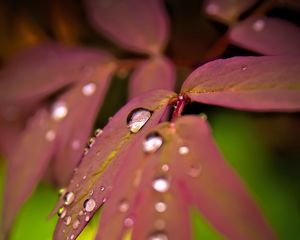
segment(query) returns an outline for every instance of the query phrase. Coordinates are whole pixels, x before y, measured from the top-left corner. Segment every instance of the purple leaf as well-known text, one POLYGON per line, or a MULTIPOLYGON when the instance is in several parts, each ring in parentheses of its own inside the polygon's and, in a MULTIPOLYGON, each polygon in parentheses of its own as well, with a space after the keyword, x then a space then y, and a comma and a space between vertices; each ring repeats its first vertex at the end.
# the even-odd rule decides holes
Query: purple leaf
POLYGON ((29 50, 18 56, 6 65, 4 69, 0 74, 0 93, 1 105, 8 103, 22 104, 24 101, 29 102, 29 106, 32 102, 41 100, 54 92, 66 86, 83 79, 89 77, 89 70, 99 63, 112 57, 107 54, 98 50, 70 47, 65 47, 65 46, 53 43, 46 43, 29 50))
POLYGON ((52 138, 55 138, 55 125, 50 119, 48 111, 44 109, 42 109, 31 119, 26 129, 21 136, 20 142, 13 155, 8 164, 8 165, 5 187, 3 213, 3 219, 2 231, 7 235, 15 217, 24 201, 27 199, 43 175, 56 147, 55 143, 52 138))
POLYGON ((234 26, 233 27, 230 32, 230 38, 233 43, 241 47, 260 53, 267 55, 300 55, 300 28, 290 22, 280 19, 264 17, 255 17, 246 20, 234 26))
POLYGON ((266 222, 261 212, 252 199, 242 181, 223 159, 214 142, 208 124, 205 120, 195 116, 190 116, 179 119, 176 123, 176 131, 173 131, 175 136, 169 147, 172 151, 172 156, 168 156, 175 161, 170 165, 170 169, 174 167, 175 174, 174 178, 182 180, 182 189, 186 194, 186 198, 191 204, 195 205, 208 221, 227 239, 275 239, 270 227, 266 222))
POLYGON ((158 56, 148 60, 144 61, 137 67, 135 71, 131 77, 129 85, 129 92, 130 98, 136 97, 142 93, 147 91, 157 89, 174 90, 176 78, 174 65, 168 59, 161 56, 158 56))
POLYGON ((54 235, 54 239, 63 239, 67 237, 76 236, 79 234, 98 208, 108 199, 113 189, 113 181, 116 174, 120 171, 121 157, 131 143, 138 137, 142 135, 148 129, 159 122, 165 112, 170 99, 176 95, 171 92, 159 90, 147 93, 143 97, 134 99, 122 108, 109 122, 107 126, 103 129, 103 133, 96 139, 94 145, 83 159, 81 164, 73 177, 69 186, 66 191, 75 195, 74 201, 70 204, 64 200, 67 195, 59 201, 57 209, 63 206, 66 211, 65 217, 60 218, 54 235), (80 220, 79 225, 73 228, 73 225, 76 219, 80 220), (84 210, 84 206, 88 206, 86 215, 81 214, 84 210), (93 200, 85 204, 90 197, 93 200), (134 119, 132 123, 130 119, 134 119))
POLYGON ((300 61, 299 57, 288 56, 280 57, 236 57, 224 60, 217 60, 206 64, 200 67, 192 73, 184 83, 181 91, 185 93, 193 100, 198 102, 245 110, 262 111, 296 111, 300 110, 300 61))
POLYGON ((141 53, 146 53, 155 54, 162 51, 166 44, 169 32, 168 27, 168 20, 164 9, 162 0, 153 0, 149 1, 131 0, 123 1, 113 0, 107 1, 85 0, 87 7, 87 12, 93 26, 98 30, 105 33, 114 41, 127 49, 141 53))
POLYGON ((241 14, 252 6, 258 1, 256 0, 245 0, 241 1, 241 0, 238 1, 234 0, 206 0, 204 4, 204 9, 207 14, 216 19, 222 22, 229 24, 236 21, 241 14))

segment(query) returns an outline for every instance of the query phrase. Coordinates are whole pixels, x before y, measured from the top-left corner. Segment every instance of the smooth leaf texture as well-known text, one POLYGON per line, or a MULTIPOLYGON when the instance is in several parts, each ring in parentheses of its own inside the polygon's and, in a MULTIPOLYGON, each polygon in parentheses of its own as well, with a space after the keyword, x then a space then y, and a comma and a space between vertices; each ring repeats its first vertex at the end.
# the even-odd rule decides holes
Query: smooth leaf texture
POLYGON ((168 20, 164 9, 162 0, 153 0, 149 1, 131 0, 124 1, 114 0, 105 1, 85 0, 87 8, 87 13, 92 25, 98 30, 105 33, 115 42, 129 50, 141 53, 149 53, 151 54, 161 52, 165 46, 168 39, 169 30, 168 27, 168 20))
MULTIPOLYGON (((67 237, 76 236, 79 234, 98 208, 107 200, 114 189, 113 182, 115 176, 120 170, 122 158, 121 157, 128 147, 129 143, 133 144, 134 139, 143 136, 144 132, 159 122, 166 112, 167 106, 171 98, 175 96, 175 93, 162 90, 156 90, 143 95, 143 97, 133 99, 127 104, 112 118, 104 129, 102 134, 96 139, 94 145, 83 159, 78 169, 73 177, 69 186, 66 192, 73 192, 75 196, 74 202, 71 205, 65 206, 67 213, 64 219, 59 219, 54 235, 54 239, 63 239, 67 237), (142 129, 137 133, 131 133, 127 125, 127 119, 131 112, 138 108, 142 108, 147 109, 152 112, 151 117, 142 129), (84 215, 80 214, 83 209, 84 201, 91 197, 96 202, 96 207, 84 215), (77 218, 81 223, 74 230, 72 226, 77 218), (65 225, 66 217, 71 217, 72 220, 70 225, 65 225)), ((56 209, 64 205, 64 199, 61 197, 56 209)))
POLYGON ((137 96, 147 91, 157 89, 174 90, 176 78, 175 74, 175 70, 174 66, 170 60, 161 56, 157 56, 152 58, 148 60, 143 61, 135 70, 130 80, 129 85, 129 97, 132 98, 137 96))
POLYGON ((80 160, 81 156, 82 146, 86 143, 91 130, 93 126, 95 117, 101 105, 113 71, 115 68, 115 64, 111 62, 111 58, 93 67, 87 79, 80 81, 77 86, 73 87, 58 99, 56 103, 62 103, 66 111, 66 115, 58 119, 54 117, 52 107, 49 109, 39 110, 43 113, 38 113, 35 121, 23 131, 20 143, 9 161, 8 176, 6 182, 6 187, 4 209, 4 228, 7 233, 13 220, 21 205, 30 195, 44 174, 51 178, 57 185, 65 185, 69 180, 74 168, 80 160), (95 88, 93 93, 87 96, 84 87, 92 83, 95 88), (74 147, 74 141, 76 141, 78 146, 74 147), (80 131, 77 130, 82 127, 85 127, 80 131), (48 167, 49 171, 45 172, 48 167))
POLYGON ((256 0, 206 0, 204 4, 204 9, 207 14, 219 21, 229 24, 235 22, 241 14, 252 6, 258 1, 256 0))
POLYGON ((299 57, 287 56, 283 57, 277 56, 272 57, 238 57, 222 60, 218 60, 205 64, 194 71, 183 84, 182 91, 188 95, 192 101, 196 101, 201 103, 210 104, 233 108, 237 109, 259 111, 284 111, 288 112, 300 110, 300 61, 299 57))
POLYGON ((254 17, 241 22, 231 28, 229 35, 232 43, 244 48, 266 55, 300 55, 300 28, 294 24, 290 22, 280 19, 276 18, 260 17, 254 17))

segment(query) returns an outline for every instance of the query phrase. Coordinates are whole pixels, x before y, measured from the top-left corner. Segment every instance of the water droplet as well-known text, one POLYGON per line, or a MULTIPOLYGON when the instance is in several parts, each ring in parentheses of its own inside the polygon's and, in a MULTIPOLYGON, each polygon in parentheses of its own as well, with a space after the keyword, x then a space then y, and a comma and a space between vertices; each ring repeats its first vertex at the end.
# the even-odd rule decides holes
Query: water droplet
POLYGON ((163 232, 157 232, 157 231, 153 233, 149 236, 148 240, 168 240, 168 239, 167 235, 163 232))
POLYGON ((85 199, 83 206, 85 210, 85 211, 90 212, 91 212, 95 209, 96 205, 96 204, 95 200, 91 199, 87 199, 86 201, 85 199))
POLYGON ((72 240, 76 237, 75 236, 73 233, 70 237, 70 240, 72 240))
POLYGON ((80 221, 78 219, 74 221, 73 226, 72 224, 73 229, 77 229, 79 227, 80 223, 80 221))
POLYGON ((247 70, 247 66, 246 65, 242 65, 241 69, 244 71, 247 70))
POLYGON ((208 119, 207 115, 204 113, 200 113, 199 116, 201 119, 206 120, 208 119))
POLYGON ((129 217, 125 219, 124 222, 125 227, 132 227, 134 223, 134 220, 131 218, 129 217))
POLYGON ((181 146, 180 148, 179 146, 178 153, 181 155, 185 155, 189 153, 189 148, 186 146, 181 146))
POLYGON ((65 225, 69 225, 70 224, 72 219, 71 216, 66 216, 63 220, 63 221, 65 225))
POLYGON ((61 188, 60 190, 59 188, 58 195, 60 196, 64 195, 66 191, 66 189, 65 188, 61 188))
POLYGON ((89 194, 91 197, 93 195, 94 191, 95 190, 91 190, 89 194))
POLYGON ((119 211, 124 213, 125 211, 126 213, 129 208, 129 205, 127 201, 127 200, 124 199, 120 201, 119 207, 119 211))
POLYGON ((63 119, 67 116, 68 112, 68 109, 65 102, 61 101, 59 101, 55 103, 54 104, 52 107, 52 111, 51 115, 52 119, 56 120, 54 121, 59 121, 63 119))
POLYGON ((127 121, 128 127, 132 133, 137 133, 146 123, 150 118, 151 117, 151 113, 149 110, 141 108, 136 108, 138 109, 134 109, 128 116, 127 121))
POLYGON ((102 135, 100 134, 104 131, 103 130, 99 128, 95 130, 95 136, 99 137, 98 136, 100 135, 102 135))
POLYGON ((72 147, 72 149, 77 150, 80 148, 80 141, 78 140, 73 140, 71 145, 72 147))
POLYGON ((85 175, 81 178, 84 180, 88 177, 85 175))
POLYGON ((45 135, 46 140, 50 142, 52 142, 54 140, 56 136, 56 132, 53 130, 48 130, 45 135))
POLYGON ((169 189, 170 185, 168 181, 168 180, 163 177, 162 177, 155 179, 152 183, 152 185, 153 189, 159 192, 165 192, 169 189))
POLYGON ((57 214, 60 218, 64 218, 67 212, 67 210, 63 207, 62 207, 58 209, 57 214))
POLYGON ((100 190, 102 193, 105 189, 105 187, 103 186, 102 187, 101 185, 100 190))
POLYGON ((258 32, 262 31, 265 27, 266 24, 264 20, 260 19, 256 20, 253 24, 252 27, 254 31, 258 32))
POLYGON ((168 172, 169 170, 169 165, 167 164, 163 164, 161 168, 163 172, 168 172))
POLYGON ((211 15, 213 15, 218 14, 220 10, 219 5, 218 5, 214 3, 211 3, 207 5, 206 8, 206 12, 211 15))
POLYGON ((160 202, 162 201, 158 202, 155 204, 155 210, 160 213, 165 212, 167 208, 167 204, 164 202, 160 202))
POLYGON ((202 169, 201 166, 197 165, 192 165, 189 170, 188 173, 189 176, 194 177, 198 177, 200 174, 202 169))
POLYGON ((156 132, 154 133, 152 133, 147 136, 143 143, 143 150, 147 153, 153 153, 157 151, 162 145, 163 144, 163 140, 161 136, 156 132))
POLYGON ((74 193, 72 192, 67 192, 64 196, 64 201, 65 205, 69 205, 74 201, 75 197, 74 193))
POLYGON ((89 83, 87 84, 82 87, 82 91, 83 95, 88 96, 90 96, 94 94, 96 90, 96 84, 94 83, 89 83))
POLYGON ((88 142, 90 148, 91 147, 93 146, 95 142, 95 138, 93 137, 89 139, 89 144, 88 142))
POLYGON ((86 155, 88 155, 86 154, 90 151, 89 150, 86 146, 86 148, 84 148, 84 150, 83 154, 86 155))
POLYGON ((102 203, 105 203, 107 200, 107 198, 103 198, 102 203))
POLYGON ((87 217, 86 215, 85 220, 87 223, 90 219, 90 217, 88 216, 87 217))

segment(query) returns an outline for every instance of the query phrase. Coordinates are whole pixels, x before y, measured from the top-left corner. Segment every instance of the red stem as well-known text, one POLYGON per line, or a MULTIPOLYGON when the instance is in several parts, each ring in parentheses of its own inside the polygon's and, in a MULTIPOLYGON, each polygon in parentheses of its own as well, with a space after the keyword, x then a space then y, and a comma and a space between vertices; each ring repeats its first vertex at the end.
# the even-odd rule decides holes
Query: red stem
POLYGON ((175 106, 175 110, 173 112, 171 122, 175 122, 176 119, 181 116, 183 110, 186 104, 188 99, 183 95, 179 95, 177 99, 176 105, 175 106))

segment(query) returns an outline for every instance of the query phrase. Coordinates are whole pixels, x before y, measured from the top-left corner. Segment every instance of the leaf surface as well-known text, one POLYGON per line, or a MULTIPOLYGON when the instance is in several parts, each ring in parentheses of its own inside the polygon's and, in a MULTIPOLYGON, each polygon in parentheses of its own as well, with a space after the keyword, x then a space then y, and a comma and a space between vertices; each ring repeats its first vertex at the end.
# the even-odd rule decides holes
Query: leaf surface
MULTIPOLYGON (((145 131, 160 121, 166 111, 169 100, 176 95, 170 91, 156 90, 148 93, 138 98, 133 99, 126 105, 112 118, 104 129, 102 134, 96 138, 94 145, 89 151, 83 159, 66 192, 72 192, 75 196, 74 202, 64 208, 68 211, 64 219, 59 219, 53 239, 60 239, 73 236, 76 237, 82 230, 97 209, 101 206, 108 200, 113 189, 113 181, 116 174, 120 171, 121 157, 131 143, 138 137, 144 134, 145 131), (132 111, 140 108, 149 110, 153 113, 150 118, 138 133, 131 133, 127 125, 127 119, 132 111), (84 202, 90 198, 94 199, 96 206, 89 212, 81 213, 84 209, 84 202), (81 223, 74 229, 72 226, 77 218, 81 223), (71 224, 65 225, 66 217, 71 217, 71 224)), ((61 197, 56 209, 64 205, 64 201, 61 197)))
POLYGON ((144 1, 134 0, 120 1, 116 0, 106 1, 86 0, 87 13, 93 26, 98 30, 107 34, 113 41, 130 50, 141 53, 149 53, 151 54, 160 52, 165 47, 169 33, 167 16, 163 7, 163 1, 159 0, 144 1))
POLYGON ((194 71, 183 84, 182 91, 188 95, 192 101, 196 101, 201 103, 210 104, 233 108, 237 109, 259 111, 298 111, 300 108, 300 58, 291 56, 275 56, 271 57, 238 57, 222 60, 218 60, 205 64, 194 71))
POLYGON ((266 55, 300 55, 300 28, 294 24, 290 22, 280 19, 276 18, 262 17, 253 17, 255 18, 250 18, 233 26, 230 32, 230 38, 233 43, 241 47, 266 55))
POLYGON ((154 57, 141 63, 135 70, 130 80, 129 87, 129 92, 130 98, 136 97, 142 93, 147 91, 157 89, 174 90, 175 84, 175 69, 173 64, 166 58, 159 56, 158 57, 154 57))

